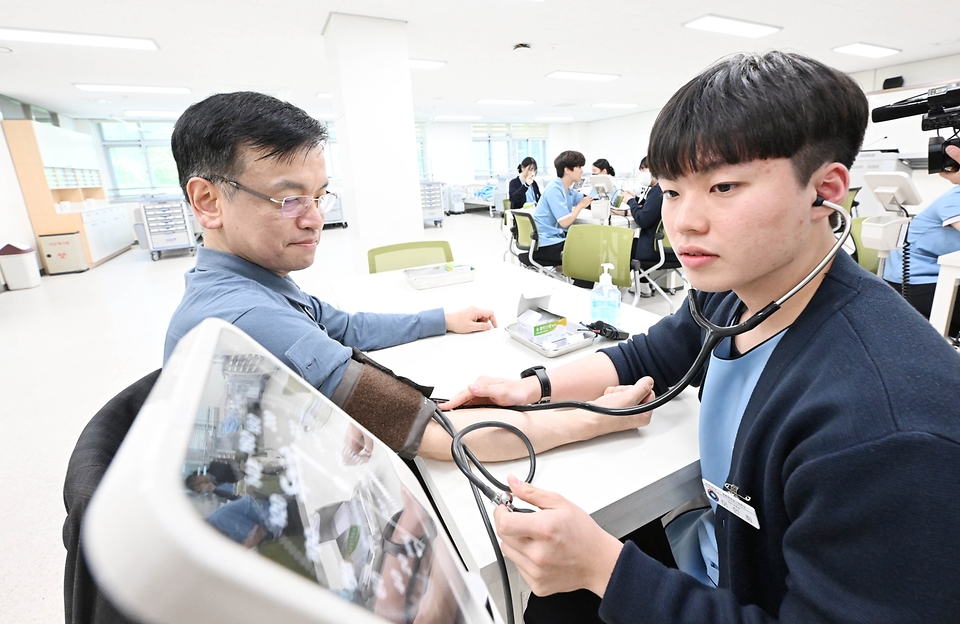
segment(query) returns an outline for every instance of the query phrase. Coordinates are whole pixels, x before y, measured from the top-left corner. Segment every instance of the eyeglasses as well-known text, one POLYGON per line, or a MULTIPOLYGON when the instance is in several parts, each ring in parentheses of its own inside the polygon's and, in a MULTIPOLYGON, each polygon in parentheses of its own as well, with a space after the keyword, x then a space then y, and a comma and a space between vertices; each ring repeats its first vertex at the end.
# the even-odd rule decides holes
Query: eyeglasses
POLYGON ((338 196, 329 192, 319 197, 305 196, 290 196, 279 200, 249 188, 233 180, 220 176, 213 176, 218 179, 238 189, 260 198, 280 205, 281 215, 286 218, 297 218, 306 213, 312 205, 316 204, 321 214, 326 214, 336 201, 338 196))

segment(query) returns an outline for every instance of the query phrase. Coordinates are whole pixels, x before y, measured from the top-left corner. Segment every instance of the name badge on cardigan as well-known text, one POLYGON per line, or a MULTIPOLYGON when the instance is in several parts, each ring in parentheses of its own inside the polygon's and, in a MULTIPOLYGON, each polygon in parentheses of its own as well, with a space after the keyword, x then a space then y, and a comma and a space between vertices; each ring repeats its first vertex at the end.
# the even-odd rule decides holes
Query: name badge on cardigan
POLYGON ((759 530, 760 526, 756 512, 753 507, 748 504, 737 495, 715 485, 705 479, 701 479, 706 493, 708 497, 719 505, 755 528, 759 530))

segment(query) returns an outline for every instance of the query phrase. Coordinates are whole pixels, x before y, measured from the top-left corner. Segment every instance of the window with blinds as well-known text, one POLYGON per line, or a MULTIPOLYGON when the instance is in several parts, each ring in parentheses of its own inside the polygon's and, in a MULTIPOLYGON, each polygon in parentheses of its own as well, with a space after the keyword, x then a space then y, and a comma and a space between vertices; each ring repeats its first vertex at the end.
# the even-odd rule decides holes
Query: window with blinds
POLYGON ((472 125, 474 163, 475 177, 479 179, 515 174, 519 163, 528 156, 536 159, 539 169, 544 166, 547 131, 548 126, 544 124, 524 124, 487 123, 472 125))

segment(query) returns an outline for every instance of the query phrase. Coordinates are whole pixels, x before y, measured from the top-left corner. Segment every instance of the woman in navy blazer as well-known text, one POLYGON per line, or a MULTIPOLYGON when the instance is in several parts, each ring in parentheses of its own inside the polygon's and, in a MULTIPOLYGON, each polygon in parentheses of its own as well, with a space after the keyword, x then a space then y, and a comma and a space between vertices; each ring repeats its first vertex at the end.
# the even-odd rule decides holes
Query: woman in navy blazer
POLYGON ((518 177, 511 180, 509 187, 510 208, 513 210, 521 209, 525 203, 537 203, 541 196, 540 190, 534 178, 537 172, 537 162, 531 157, 526 157, 518 167, 518 177))

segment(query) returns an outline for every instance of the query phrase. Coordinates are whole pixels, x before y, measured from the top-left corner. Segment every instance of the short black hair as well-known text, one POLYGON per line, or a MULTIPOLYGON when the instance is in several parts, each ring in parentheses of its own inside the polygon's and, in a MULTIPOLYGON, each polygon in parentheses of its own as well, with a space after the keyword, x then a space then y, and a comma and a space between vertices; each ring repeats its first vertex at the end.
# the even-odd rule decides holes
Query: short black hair
POLYGON ((524 158, 518 166, 518 173, 521 173, 523 169, 531 165, 536 169, 537 165, 535 158, 529 157, 524 158))
POLYGON ((178 171, 180 185, 185 195, 187 182, 194 177, 216 180, 220 178, 236 179, 242 171, 245 164, 241 158, 243 147, 259 152, 261 158, 292 159, 298 154, 323 143, 328 137, 325 126, 298 107, 270 96, 254 92, 235 92, 214 95, 190 106, 176 122, 171 139, 171 147, 178 171))
POLYGON ((565 151, 560 153, 554 161, 554 165, 557 173, 557 177, 562 177, 565 169, 573 169, 576 167, 583 167, 586 161, 583 154, 576 151, 565 151))
POLYGON ((643 156, 641 160, 639 166, 640 170, 649 168, 648 163, 647 156, 643 156))
POLYGON ((592 163, 592 166, 596 167, 601 170, 606 170, 608 175, 615 176, 615 172, 613 167, 612 167, 607 159, 599 159, 592 163))
POLYGON ((840 162, 849 168, 858 154, 867 124, 868 106, 864 93, 850 77, 815 60, 797 54, 774 51, 764 54, 740 54, 721 61, 706 70, 675 93, 659 114, 651 132, 648 152, 652 175, 657 178, 675 179, 686 174, 708 170, 721 164, 735 164, 764 159, 791 158, 799 184, 805 185, 818 168, 829 162, 840 162))

